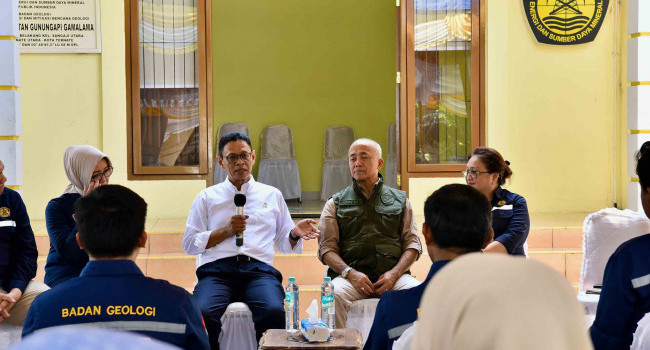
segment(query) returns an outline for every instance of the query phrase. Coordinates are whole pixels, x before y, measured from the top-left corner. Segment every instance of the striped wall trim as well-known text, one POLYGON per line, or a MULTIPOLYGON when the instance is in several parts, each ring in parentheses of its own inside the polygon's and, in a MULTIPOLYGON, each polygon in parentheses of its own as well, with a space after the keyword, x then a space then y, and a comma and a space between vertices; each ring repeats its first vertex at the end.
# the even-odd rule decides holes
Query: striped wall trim
MULTIPOLYGON (((147 321, 111 321, 109 322, 92 322, 76 324, 73 326, 78 327, 88 327, 108 329, 123 331, 145 331, 163 333, 184 334, 186 330, 186 324, 165 322, 147 321)), ((69 326, 59 326, 62 327, 71 327, 69 326)), ((38 331, 45 330, 42 329, 38 331)))
POLYGON ((629 134, 650 134, 650 130, 628 130, 629 134))
POLYGON ((194 260, 196 256, 188 255, 178 255, 176 256, 139 256, 135 259, 140 260, 183 260, 190 259, 194 260))
POLYGON ((0 91, 3 90, 12 90, 16 91, 19 89, 15 86, 0 86, 0 91))
POLYGON ((0 40, 7 41, 15 41, 17 40, 15 36, 3 35, 5 36, 1 35, 0 36, 0 40))
POLYGON ((175 235, 184 234, 184 231, 151 231, 153 232, 147 231, 147 234, 150 235, 175 235))
POLYGON ((646 81, 642 81, 644 82, 631 82, 630 85, 633 86, 650 85, 650 82, 646 81))
POLYGON ((578 254, 583 253, 583 251, 578 249, 559 249, 557 250, 530 250, 528 251, 528 255, 547 254, 578 254))
POLYGON ((5 187, 9 188, 13 190, 16 190, 17 191, 22 189, 22 186, 20 185, 6 185, 5 187))
POLYGON ((638 32, 640 33, 636 33, 630 34, 630 37, 633 38, 641 37, 650 36, 650 32, 638 32))
POLYGON ((632 286, 636 289, 650 285, 650 274, 647 275, 643 276, 642 276, 631 280, 632 286))

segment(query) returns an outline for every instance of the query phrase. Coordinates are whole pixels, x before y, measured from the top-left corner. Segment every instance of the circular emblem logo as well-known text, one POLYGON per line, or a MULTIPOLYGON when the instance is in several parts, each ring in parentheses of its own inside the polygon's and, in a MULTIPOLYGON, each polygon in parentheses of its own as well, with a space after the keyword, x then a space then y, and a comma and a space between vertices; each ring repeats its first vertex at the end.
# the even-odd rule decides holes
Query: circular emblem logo
POLYGON ((10 210, 6 207, 1 207, 0 210, 0 217, 1 217, 5 218, 10 216, 10 210))
POLYGON ((557 45, 574 45, 593 41, 603 22, 608 5, 609 0, 523 0, 528 20, 534 34, 539 42, 557 45))

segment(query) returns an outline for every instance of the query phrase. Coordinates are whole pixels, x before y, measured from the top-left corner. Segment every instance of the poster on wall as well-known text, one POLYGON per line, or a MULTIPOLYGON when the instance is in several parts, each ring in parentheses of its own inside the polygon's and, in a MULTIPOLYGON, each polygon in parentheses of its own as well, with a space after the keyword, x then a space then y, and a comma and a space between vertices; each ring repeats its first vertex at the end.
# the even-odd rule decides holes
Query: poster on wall
POLYGON ((99 0, 19 0, 19 34, 20 52, 25 53, 101 53, 100 26, 100 9, 99 0))
POLYGON ((523 0, 526 17, 535 36, 540 43, 556 45, 573 45, 586 43, 594 40, 603 22, 610 0, 523 0))

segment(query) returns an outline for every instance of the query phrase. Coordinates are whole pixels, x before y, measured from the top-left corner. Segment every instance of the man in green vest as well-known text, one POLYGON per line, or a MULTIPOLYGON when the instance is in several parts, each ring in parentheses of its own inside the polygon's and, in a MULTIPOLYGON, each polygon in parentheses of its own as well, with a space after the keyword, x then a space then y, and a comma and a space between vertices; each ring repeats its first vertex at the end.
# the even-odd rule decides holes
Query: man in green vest
POLYGON ((408 269, 419 256, 422 250, 411 206, 405 192, 385 186, 379 171, 383 164, 380 145, 371 139, 358 139, 351 145, 348 152, 349 166, 353 180, 353 184, 330 198, 325 205, 320 218, 319 260, 329 266, 328 273, 335 288, 336 328, 344 328, 347 320, 347 313, 352 302, 371 297, 378 297, 387 290, 398 289, 405 289, 417 286, 420 282, 408 273, 408 269))

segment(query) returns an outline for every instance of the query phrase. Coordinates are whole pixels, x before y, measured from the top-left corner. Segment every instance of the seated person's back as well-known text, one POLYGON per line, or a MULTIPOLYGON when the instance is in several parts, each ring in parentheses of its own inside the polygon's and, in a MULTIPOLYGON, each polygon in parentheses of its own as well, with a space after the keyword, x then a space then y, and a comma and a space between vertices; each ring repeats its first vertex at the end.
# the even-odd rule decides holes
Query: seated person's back
POLYGON ((28 313, 23 332, 23 338, 40 329, 62 325, 79 324, 137 332, 155 339, 173 344, 186 349, 208 349, 207 334, 203 326, 200 311, 189 294, 181 288, 164 281, 145 277, 135 263, 139 248, 145 246, 147 237, 144 227, 147 206, 144 200, 131 190, 117 185, 106 185, 96 189, 75 203, 75 217, 79 230, 76 241, 88 252, 90 260, 79 276, 63 283, 36 298, 28 313))
MULTIPOLYGON (((608 261, 604 272, 602 290, 594 322, 590 329, 591 338, 595 349, 629 349, 638 323, 650 309, 650 233, 624 242, 612 255, 608 261)), ((636 156, 637 162, 636 170, 641 188, 641 200, 646 216, 650 217, 650 141, 644 143, 636 156)))
POLYGON ((383 294, 378 305, 372 327, 364 349, 392 349, 393 343, 418 317, 418 308, 422 295, 430 280, 449 261, 465 253, 476 252, 486 247, 493 237, 493 231, 491 227, 491 205, 485 196, 477 190, 467 185, 454 184, 444 186, 435 192, 426 200, 424 210, 425 220, 422 229, 429 255, 433 263, 425 281, 421 284, 410 289, 395 291, 389 291, 383 294))

